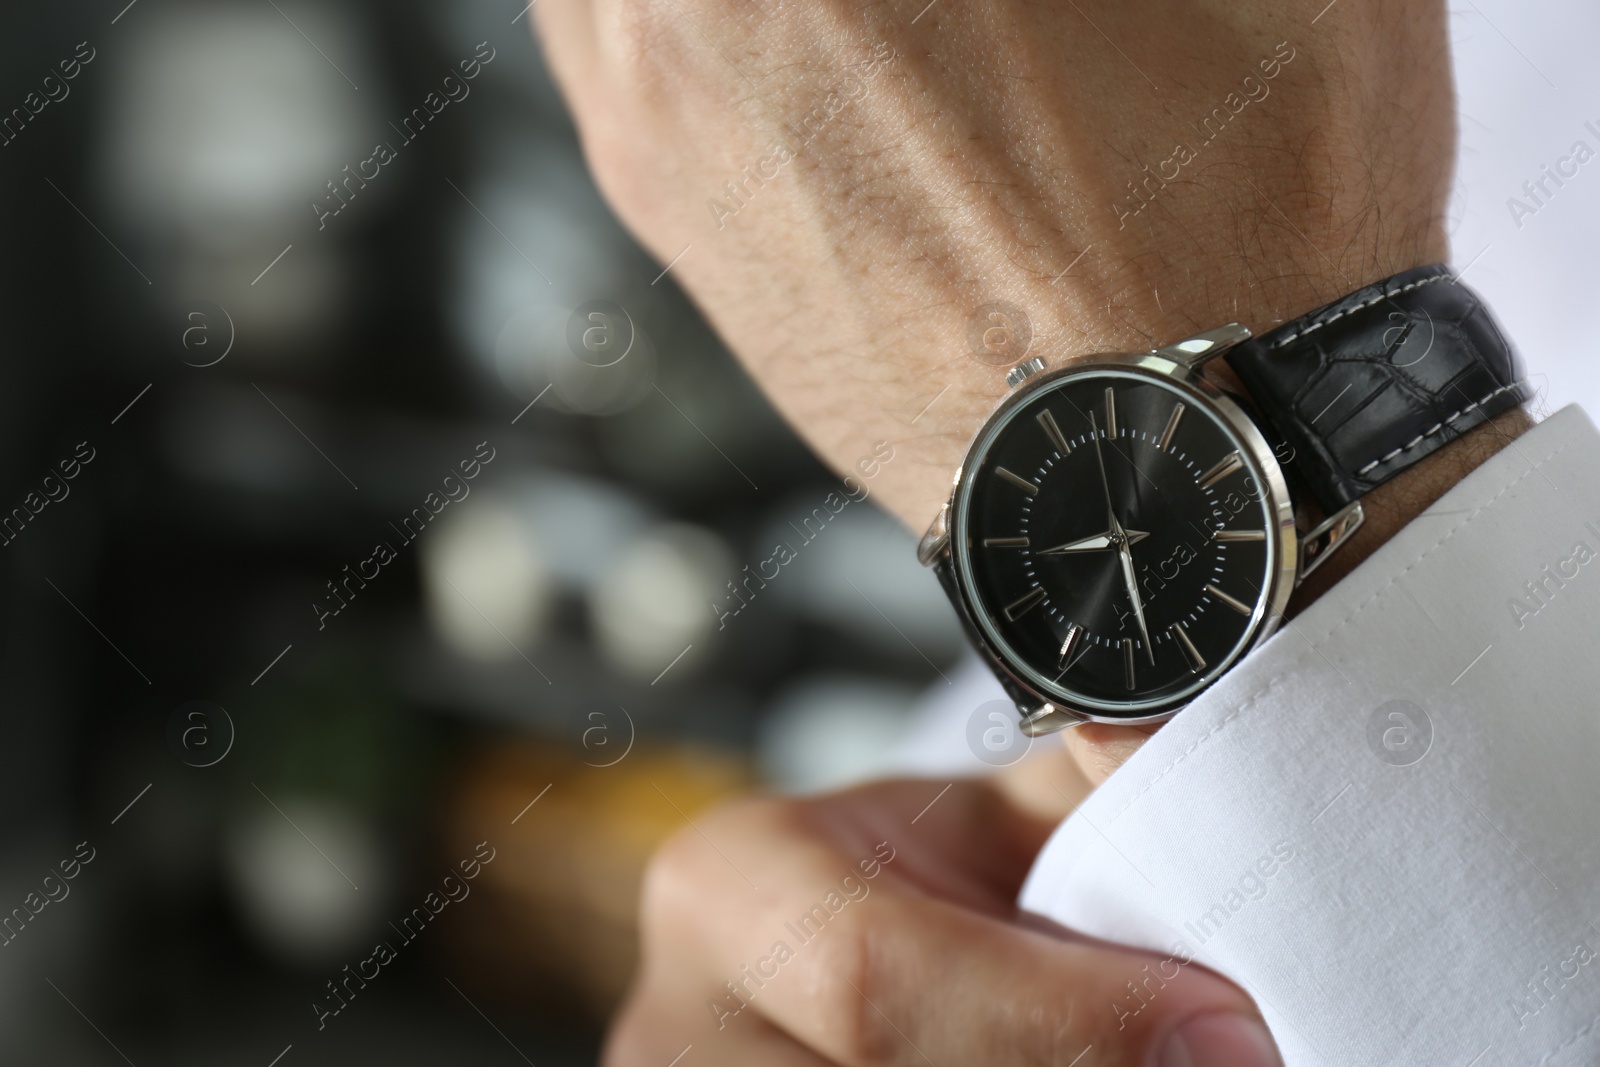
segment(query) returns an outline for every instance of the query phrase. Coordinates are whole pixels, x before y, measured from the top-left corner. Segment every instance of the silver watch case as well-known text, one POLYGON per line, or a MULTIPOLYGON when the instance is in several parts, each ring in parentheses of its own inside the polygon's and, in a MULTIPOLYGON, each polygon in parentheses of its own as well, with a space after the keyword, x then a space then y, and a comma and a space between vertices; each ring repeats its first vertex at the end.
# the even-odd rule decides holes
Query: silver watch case
POLYGON ((1282 467, 1262 433, 1241 407, 1200 372, 1204 364, 1252 335, 1246 327, 1235 323, 1144 354, 1096 354, 1047 372, 1043 360, 1035 358, 1014 367, 1005 379, 1012 388, 979 430, 952 482, 951 495, 919 543, 918 556, 923 565, 934 567, 958 611, 967 634, 1018 706, 1024 732, 1033 737, 1090 721, 1135 726, 1165 721, 1181 710, 1181 706, 1143 717, 1112 717, 1069 706, 1036 690, 978 623, 976 601, 954 560, 948 520, 962 511, 959 505, 970 486, 963 475, 974 466, 977 450, 995 424, 1043 389, 1063 379, 1113 367, 1125 373, 1156 378, 1186 395, 1186 402, 1205 408, 1222 420, 1238 437, 1263 475, 1267 506, 1274 519, 1273 568, 1253 622, 1254 632, 1240 660, 1268 639, 1276 631, 1295 586, 1360 527, 1363 515, 1358 501, 1302 535, 1297 530, 1295 508, 1282 467))

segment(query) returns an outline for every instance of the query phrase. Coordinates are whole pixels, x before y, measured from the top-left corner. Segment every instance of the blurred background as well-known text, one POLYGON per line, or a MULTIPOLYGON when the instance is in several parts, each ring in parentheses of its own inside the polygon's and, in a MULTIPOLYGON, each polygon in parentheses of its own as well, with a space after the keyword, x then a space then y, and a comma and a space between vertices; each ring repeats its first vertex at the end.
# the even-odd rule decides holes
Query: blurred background
MULTIPOLYGON (((914 538, 867 501, 849 504, 819 532, 805 521, 839 485, 763 401, 664 270, 635 247, 599 199, 533 43, 522 1, 95 0, 94 4, 13 4, 0 45, 0 272, 0 701, 0 1063, 590 1063, 634 962, 634 894, 648 852, 711 804, 747 789, 817 790, 890 770, 973 773, 971 725, 998 692, 966 658, 938 586, 914 564, 914 538), (742 584, 780 541, 797 557, 762 587, 742 584)), ((1457 263, 1502 313, 1555 407, 1600 392, 1592 351, 1600 320, 1588 273, 1600 227, 1599 162, 1526 214, 1507 203, 1581 139, 1600 150, 1599 73, 1581 49, 1600 36, 1600 12, 1561 2, 1521 8, 1486 1, 1453 13, 1463 119, 1462 167, 1454 213, 1457 263)))

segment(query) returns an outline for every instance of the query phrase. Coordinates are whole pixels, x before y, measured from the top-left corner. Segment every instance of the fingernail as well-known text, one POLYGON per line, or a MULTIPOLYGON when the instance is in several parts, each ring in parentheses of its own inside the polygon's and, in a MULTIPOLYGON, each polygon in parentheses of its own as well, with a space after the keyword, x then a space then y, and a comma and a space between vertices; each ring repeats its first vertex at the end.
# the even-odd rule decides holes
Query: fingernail
POLYGON ((1282 1067, 1282 1060, 1265 1026, 1257 1018, 1238 1014, 1218 1013, 1198 1016, 1184 1023, 1168 1039, 1157 1061, 1158 1067, 1282 1067))

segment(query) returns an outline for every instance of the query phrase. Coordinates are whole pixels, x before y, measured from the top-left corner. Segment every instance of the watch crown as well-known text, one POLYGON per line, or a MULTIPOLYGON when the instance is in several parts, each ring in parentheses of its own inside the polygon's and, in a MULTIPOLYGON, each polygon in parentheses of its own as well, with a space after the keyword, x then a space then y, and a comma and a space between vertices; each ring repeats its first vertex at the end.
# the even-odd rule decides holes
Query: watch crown
POLYGON ((1047 365, 1042 358, 1034 357, 1012 368, 1005 376, 1006 383, 1013 388, 1044 370, 1047 365))

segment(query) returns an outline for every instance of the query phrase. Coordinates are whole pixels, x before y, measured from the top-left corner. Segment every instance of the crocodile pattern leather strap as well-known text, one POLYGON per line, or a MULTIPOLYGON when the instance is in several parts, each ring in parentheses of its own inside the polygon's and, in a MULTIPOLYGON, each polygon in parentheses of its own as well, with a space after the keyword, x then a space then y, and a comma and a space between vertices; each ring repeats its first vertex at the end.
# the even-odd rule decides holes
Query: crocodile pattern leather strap
POLYGON ((1247 388, 1260 414, 1294 450, 1294 472, 1328 515, 1342 508, 1474 427, 1532 397, 1516 354, 1480 297, 1454 278, 1445 264, 1412 269, 1369 286, 1232 349, 1225 358, 1247 388))

